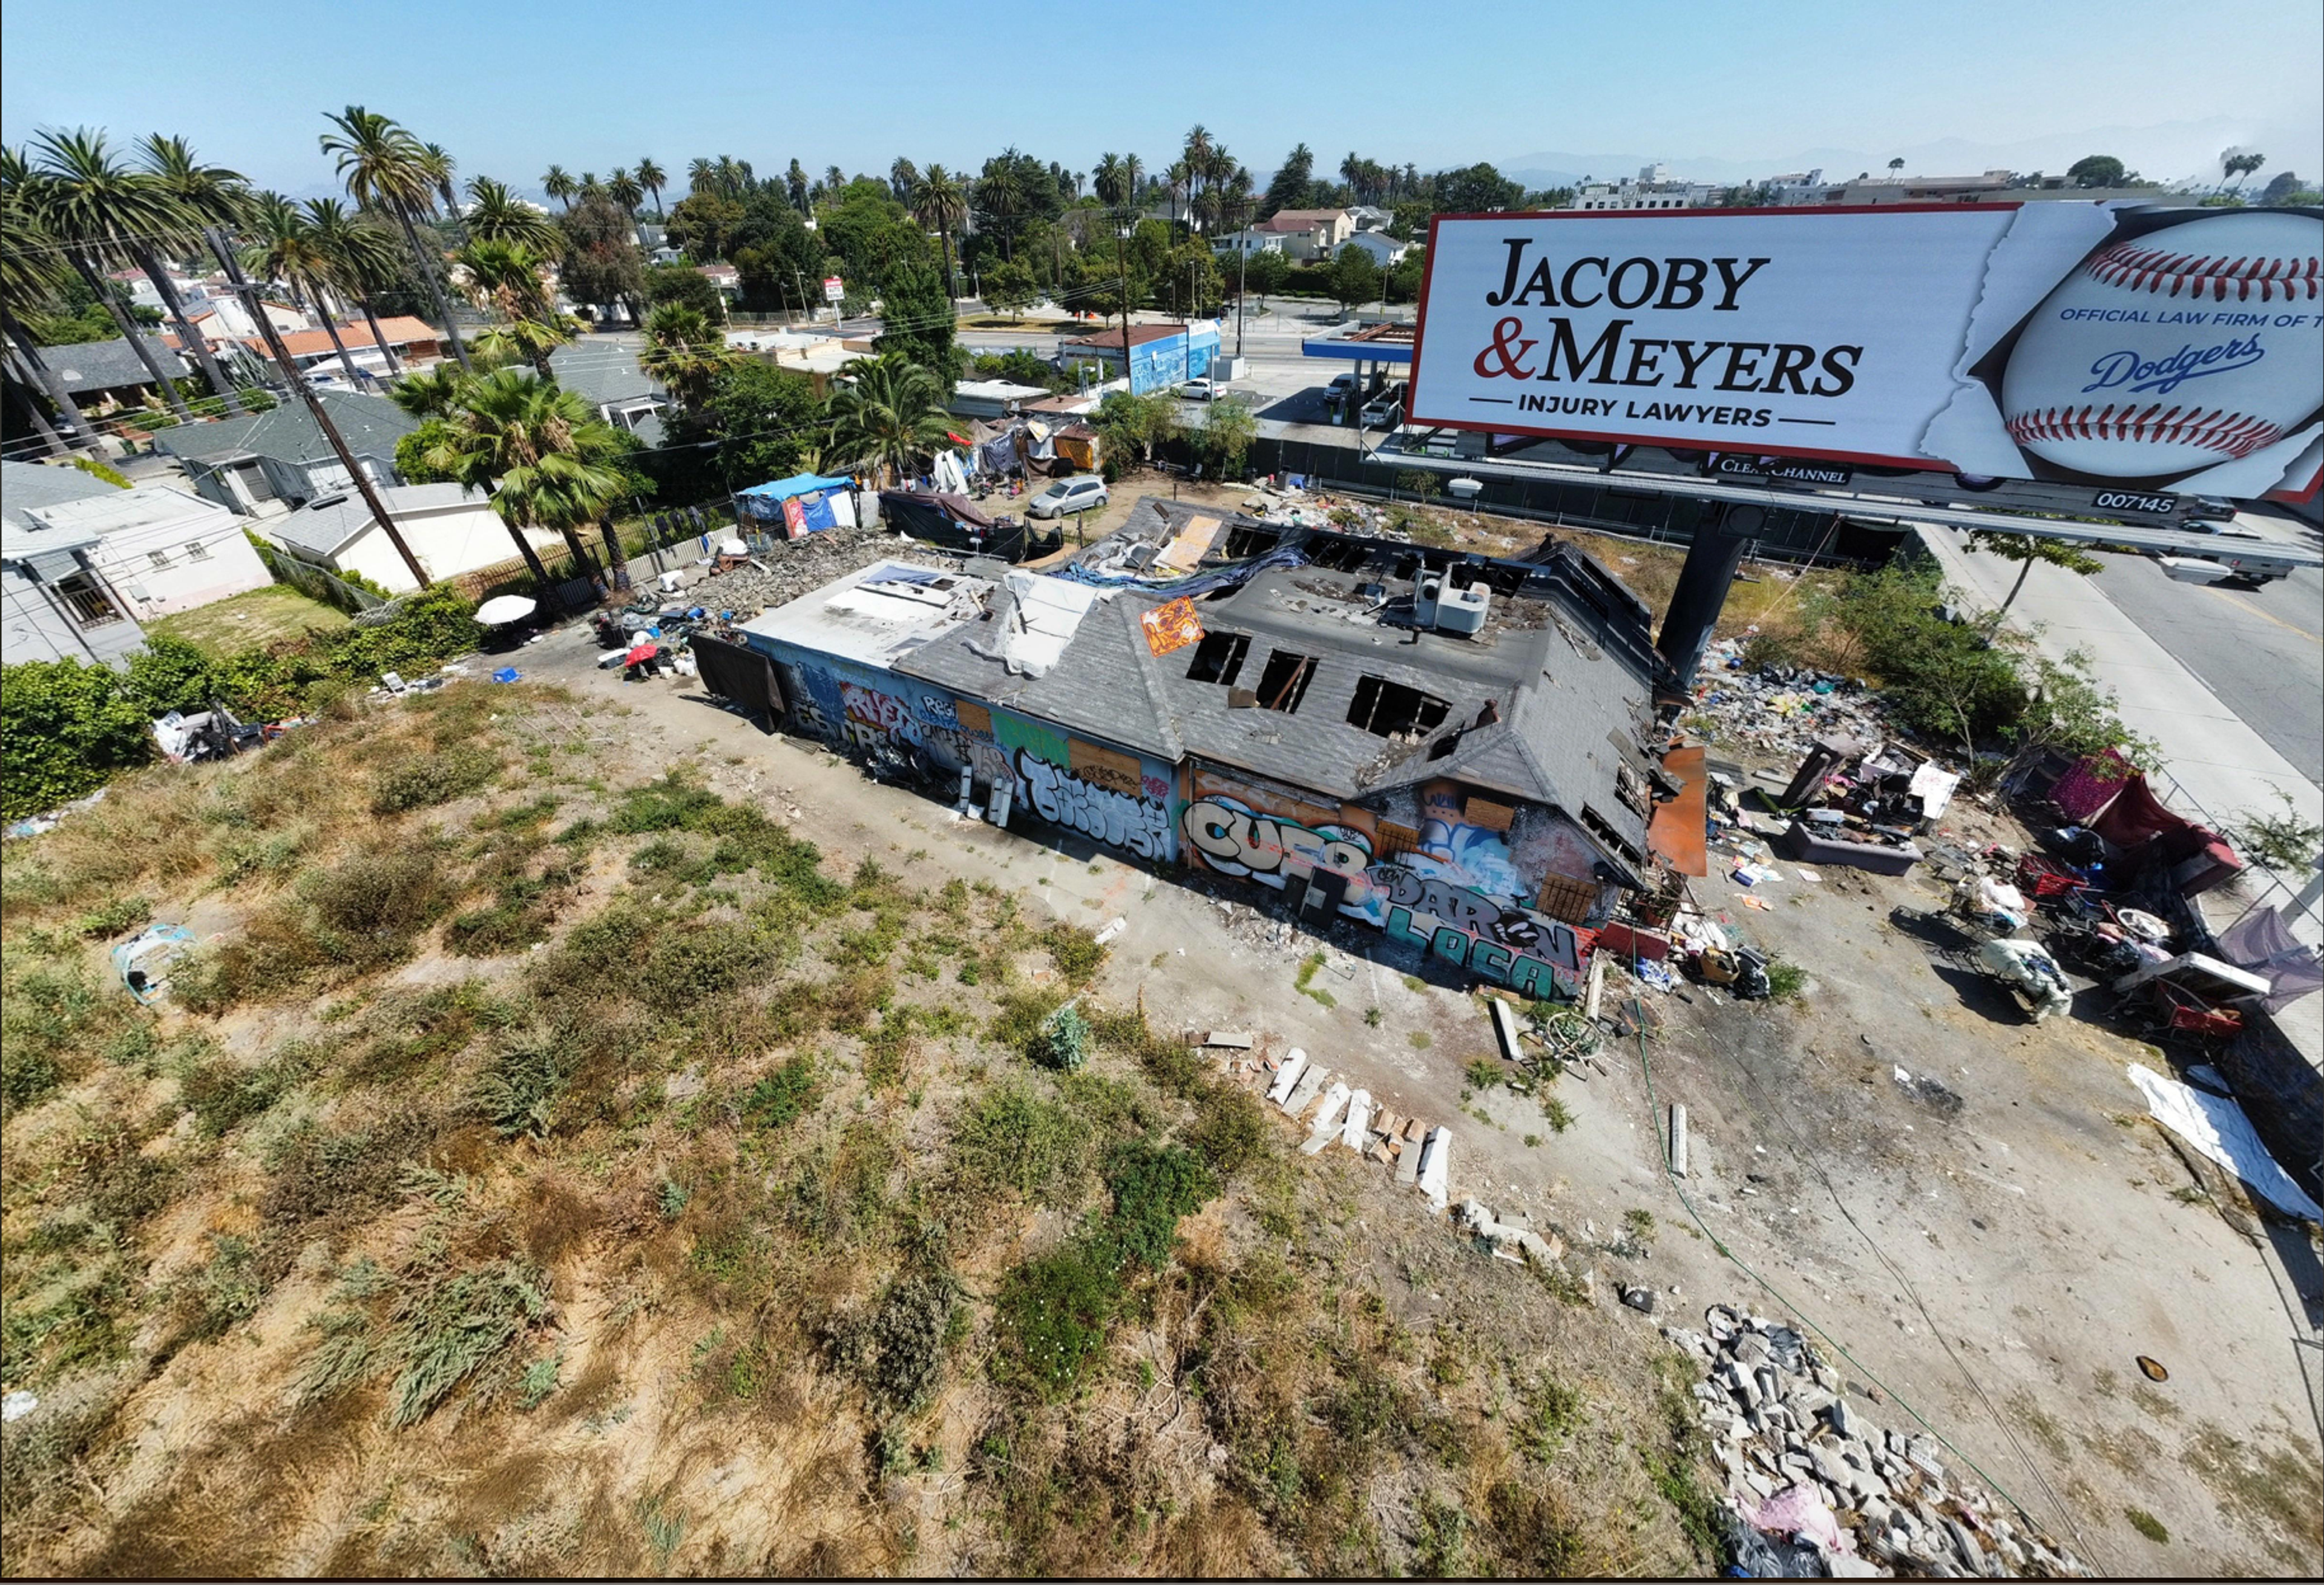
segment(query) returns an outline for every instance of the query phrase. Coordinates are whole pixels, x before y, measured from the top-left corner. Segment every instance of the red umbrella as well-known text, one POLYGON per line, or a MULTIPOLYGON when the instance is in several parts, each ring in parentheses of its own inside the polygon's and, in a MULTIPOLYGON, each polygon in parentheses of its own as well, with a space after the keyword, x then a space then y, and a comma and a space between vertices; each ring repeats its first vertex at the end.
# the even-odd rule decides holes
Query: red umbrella
POLYGON ((624 657, 624 665, 637 665, 658 655, 658 645, 650 641, 644 641, 635 646, 624 657))

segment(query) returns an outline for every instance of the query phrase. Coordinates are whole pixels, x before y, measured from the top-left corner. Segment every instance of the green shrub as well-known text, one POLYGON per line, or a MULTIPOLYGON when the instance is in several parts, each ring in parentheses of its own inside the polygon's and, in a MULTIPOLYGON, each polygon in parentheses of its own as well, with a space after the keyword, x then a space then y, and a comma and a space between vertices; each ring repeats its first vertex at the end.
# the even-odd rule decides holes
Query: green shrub
POLYGON ((1176 1144, 1157 1147, 1140 1140, 1120 1148, 1110 1166, 1107 1180, 1115 1203, 1105 1230, 1106 1240, 1123 1258, 1154 1270, 1168 1264, 1179 1220, 1221 1193, 1218 1180, 1202 1159, 1176 1144))
POLYGON ((956 1279, 945 1270, 909 1273, 891 1282, 877 1307, 836 1330, 834 1350, 841 1364, 862 1380, 877 1403, 890 1412, 909 1414, 928 1402, 940 1380, 945 1343, 962 1290, 956 1279))
POLYGON ((647 955, 636 987, 643 1000, 657 1011, 674 1016, 696 1009, 750 982, 774 964, 777 955, 774 944, 756 929, 742 924, 715 921, 662 932, 647 955))
POLYGON ((1464 1076, 1469 1087, 1479 1092, 1485 1092, 1499 1086, 1506 1081, 1508 1074, 1501 1063, 1493 1058, 1479 1058, 1469 1063, 1464 1071, 1464 1076))
POLYGON ((983 1092, 954 1123, 950 1147, 954 1170, 972 1185, 985 1190, 1010 1190, 1026 1197, 1061 1200, 1080 1180, 1085 1158, 1085 1131, 1069 1111, 1017 1084, 1004 1083, 983 1092))
POLYGON ((1021 1264, 1004 1277, 996 1304, 997 1342, 995 1374, 1003 1382, 1025 1386, 1045 1399, 1065 1396, 1078 1386, 1102 1350, 1124 1295, 1112 1270, 1098 1263, 1089 1248, 1077 1242, 1021 1264))
POLYGON ((1087 1062, 1092 1044, 1092 1034, 1088 1021, 1075 1005, 1069 1003, 1057 1009, 1044 1023, 1036 1046, 1036 1059, 1046 1066, 1068 1074, 1078 1072, 1087 1062))
POLYGON ((114 898, 79 920, 77 927, 83 937, 97 940, 108 939, 143 926, 152 918, 152 906, 150 898, 139 896, 114 898))
POLYGON ((1184 1133, 1186 1143, 1200 1154, 1221 1180, 1232 1180, 1266 1154, 1271 1134, 1259 1099, 1240 1088, 1222 1083, 1206 1084, 1195 1097, 1196 1118, 1184 1133))
POLYGON ((501 769, 498 755, 478 745, 457 745, 397 762, 376 778, 370 808, 374 814, 390 815, 445 803, 483 788, 501 769))
POLYGON ((557 1106, 572 1077, 574 1064, 567 1043, 554 1035, 534 1029, 505 1042, 477 1082, 475 1098, 485 1117, 504 1138, 524 1134, 544 1138, 554 1126, 557 1106))
POLYGON ((814 1104, 818 1090, 812 1058, 795 1056, 757 1082, 742 1097, 740 1109, 744 1120, 755 1128, 767 1132, 780 1129, 814 1104))
POLYGON ((512 1378, 514 1346, 547 1313, 550 1291, 546 1275, 526 1262, 506 1259, 448 1276, 429 1271, 411 1274, 370 1350, 379 1369, 392 1371, 388 1422, 400 1429, 419 1423, 465 1384, 473 1397, 489 1397, 512 1378))

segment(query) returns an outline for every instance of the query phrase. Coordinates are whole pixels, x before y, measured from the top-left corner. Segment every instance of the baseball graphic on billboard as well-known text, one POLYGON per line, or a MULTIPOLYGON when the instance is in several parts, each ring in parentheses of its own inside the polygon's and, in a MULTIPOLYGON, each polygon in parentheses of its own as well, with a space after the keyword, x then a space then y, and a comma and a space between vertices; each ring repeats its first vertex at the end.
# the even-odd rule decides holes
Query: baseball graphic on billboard
POLYGON ((2324 463, 2324 217, 2310 210, 2170 210, 2072 200, 2019 204, 1438 217, 1432 227, 1408 410, 1413 425, 1935 471, 1982 478, 2122 482, 2247 498, 2312 494, 2324 463))
POLYGON ((2176 475, 2244 457, 2279 439, 2316 410, 2324 373, 2323 224, 2299 215, 2260 213, 2219 215, 2111 244, 2098 251, 2044 299, 2011 351, 2003 382, 2003 412, 2012 438, 2033 455, 2080 475, 2112 478, 2176 475))

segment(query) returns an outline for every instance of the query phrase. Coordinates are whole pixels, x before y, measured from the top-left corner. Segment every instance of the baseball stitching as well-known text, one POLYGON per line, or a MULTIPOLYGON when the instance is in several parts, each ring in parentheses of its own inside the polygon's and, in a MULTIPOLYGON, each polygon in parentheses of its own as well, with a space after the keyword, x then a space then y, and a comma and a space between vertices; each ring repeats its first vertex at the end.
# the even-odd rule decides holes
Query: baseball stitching
POLYGON ((2089 276, 2102 282, 2132 290, 2225 300, 2232 294, 2238 301, 2315 299, 2319 295, 2319 259, 2316 258, 2194 256, 2117 244, 2098 254, 2087 268, 2089 276))
POLYGON ((2283 429, 2267 420, 2245 414, 2153 404, 2142 408, 2129 404, 2079 408, 2046 408, 2008 418, 2006 428, 2020 445, 2037 441, 2092 440, 2188 445, 2239 459, 2280 438, 2283 429))

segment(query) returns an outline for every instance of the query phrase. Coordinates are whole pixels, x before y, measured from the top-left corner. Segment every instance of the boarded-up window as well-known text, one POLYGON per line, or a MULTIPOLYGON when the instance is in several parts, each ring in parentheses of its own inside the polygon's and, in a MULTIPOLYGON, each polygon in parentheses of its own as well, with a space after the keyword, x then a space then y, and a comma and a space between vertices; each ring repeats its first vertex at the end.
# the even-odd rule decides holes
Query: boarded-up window
POLYGON ((957 701, 955 706, 956 718, 964 730, 979 733, 990 733, 991 730, 991 719, 989 710, 982 705, 964 699, 957 701))
POLYGON ((1134 757, 1074 739, 1069 741, 1069 768, 1074 776, 1086 783, 1135 797, 1144 794, 1140 762, 1134 757))
POLYGON ((1507 833, 1512 825, 1515 811, 1512 806, 1480 797, 1471 797, 1464 801, 1463 813, 1467 824, 1476 827, 1507 833))
POLYGON ((1585 918, 1596 899, 1598 888, 1590 880, 1553 873, 1545 877, 1537 905, 1540 913, 1570 924, 1578 924, 1585 918))
POLYGON ((1417 832, 1410 827, 1382 820, 1376 824, 1376 858, 1384 861, 1416 850, 1419 844, 1417 832))

